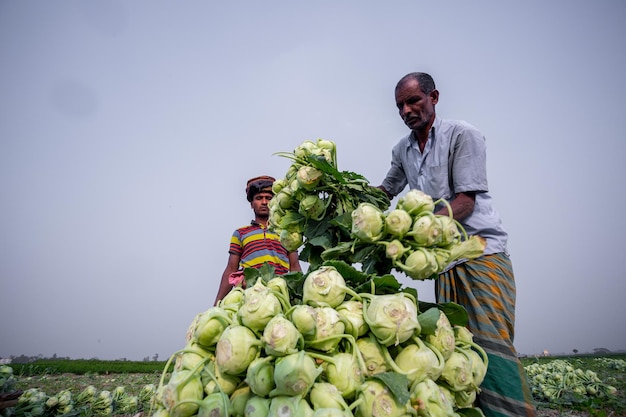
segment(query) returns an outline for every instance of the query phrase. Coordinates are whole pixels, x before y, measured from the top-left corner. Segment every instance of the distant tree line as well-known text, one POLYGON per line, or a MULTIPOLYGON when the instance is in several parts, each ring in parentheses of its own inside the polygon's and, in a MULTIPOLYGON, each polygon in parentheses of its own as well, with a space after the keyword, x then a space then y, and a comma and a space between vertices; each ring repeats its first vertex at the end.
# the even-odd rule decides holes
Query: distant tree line
MULTIPOLYGON (((41 354, 34 356, 21 355, 17 356, 13 355, 9 356, 10 362, 12 363, 21 364, 30 363, 39 360, 71 360, 71 358, 67 356, 59 356, 55 353, 50 357, 45 357, 41 354)), ((159 357, 158 353, 156 353, 151 357, 147 356, 143 358, 142 362, 151 362, 149 361, 157 362, 159 357)), ((128 358, 119 358, 121 359, 116 359, 116 361, 128 361, 128 358)), ((93 356, 92 360, 97 360, 99 359, 93 356)))

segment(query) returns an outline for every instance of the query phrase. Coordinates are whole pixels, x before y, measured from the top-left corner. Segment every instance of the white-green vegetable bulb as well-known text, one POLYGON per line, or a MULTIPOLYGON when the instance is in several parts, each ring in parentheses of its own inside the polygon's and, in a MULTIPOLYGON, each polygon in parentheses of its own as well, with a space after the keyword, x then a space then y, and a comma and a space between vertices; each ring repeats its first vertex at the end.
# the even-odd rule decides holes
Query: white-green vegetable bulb
POLYGON ((315 307, 315 333, 313 338, 305 338, 308 345, 311 348, 326 352, 330 352, 336 348, 345 332, 345 325, 341 320, 339 313, 334 309, 330 307, 315 307))
POLYGON ((413 219, 409 213, 404 210, 399 209, 395 209, 386 214, 385 219, 385 229, 387 233, 396 238, 401 239, 411 230, 413 219))
POLYGON ((398 200, 397 208, 407 211, 410 215, 415 216, 425 212, 433 212, 435 207, 433 199, 431 196, 417 189, 412 189, 398 200))
POLYGON ((344 332, 351 335, 356 339, 366 334, 370 330, 363 316, 363 305, 362 301, 352 300, 348 300, 336 307, 336 310, 339 314, 346 327, 344 332))
POLYGON ((394 262, 394 266, 405 273, 408 276, 413 279, 422 280, 434 278, 435 274, 439 271, 439 264, 435 255, 434 252, 429 249, 418 247, 409 254, 403 262, 396 259, 394 262))
POLYGON ((280 396, 272 397, 267 416, 278 417, 312 417, 314 412, 311 407, 305 399, 298 396, 280 396))
POLYGON ((324 216, 326 209, 326 205, 325 201, 318 196, 319 195, 309 194, 300 200, 298 208, 298 213, 308 219, 317 220, 321 220, 324 216))
POLYGON ((273 357, 270 356, 266 357, 259 357, 253 360, 247 369, 245 381, 246 383, 254 394, 264 397, 268 395, 271 390, 275 388, 274 379, 274 370, 273 357))
POLYGON ((411 402, 420 417, 450 417, 455 416, 454 409, 454 405, 446 394, 442 390, 438 384, 431 379, 426 379, 411 386, 411 402))
POLYGON ((379 208, 370 203, 360 203, 355 210, 353 210, 351 214, 352 220, 352 227, 351 231, 353 235, 364 242, 374 243, 383 237, 385 225, 384 214, 379 208))
POLYGON ((308 305, 298 304, 292 308, 289 314, 292 322, 298 331, 303 335, 306 340, 314 337, 316 329, 317 312, 316 308, 308 305))
POLYGON ((270 396, 305 396, 309 391, 322 371, 322 368, 316 366, 315 360, 304 351, 300 351, 297 353, 291 354, 277 359, 274 370, 275 389, 270 392, 270 396))
MULTIPOLYGON (((238 416, 244 416, 245 412, 245 408, 247 403, 250 398, 254 395, 249 387, 244 385, 245 386, 240 387, 231 394, 229 399, 231 406, 231 415, 238 416)), ((204 417, 199 414, 198 417, 204 417)))
POLYGON ((280 242, 287 250, 291 252, 296 251, 299 247, 303 245, 304 242, 302 233, 296 232, 291 232, 285 229, 280 232, 280 242))
POLYGON ((305 190, 311 190, 318 186, 323 177, 323 172, 312 166, 305 165, 299 168, 296 176, 299 186, 305 190))
POLYGON ((255 334, 248 328, 242 325, 230 325, 223 333, 216 346, 216 363, 222 372, 232 375, 244 375, 251 362, 255 359, 259 352, 262 342, 256 338, 255 334))
POLYGON ((461 238, 461 233, 458 227, 456 221, 452 217, 446 216, 441 216, 439 215, 435 217, 440 224, 439 228, 441 231, 441 237, 438 243, 441 246, 447 246, 459 242, 461 238))
POLYGON ((352 399, 363 381, 363 376, 356 356, 350 353, 344 352, 340 352, 333 355, 332 361, 326 363, 325 368, 326 377, 330 383, 337 387, 345 399, 352 399))
POLYGON ((332 266, 322 266, 317 269, 309 273, 305 279, 303 286, 303 303, 314 306, 322 306, 337 307, 344 301, 347 289, 345 281, 342 275, 338 272, 336 268, 332 266))
POLYGON ((417 306, 414 300, 406 293, 372 296, 370 301, 364 305, 364 317, 371 331, 382 345, 388 346, 393 345, 397 345, 406 341, 413 336, 419 334, 421 327, 417 318, 417 306))
POLYGON ((369 333, 367 336, 359 338, 356 343, 358 350, 361 355, 365 365, 366 376, 371 376, 380 373, 389 371, 390 369, 385 358, 381 345, 373 334, 369 333))
POLYGON ((430 346, 419 338, 415 336, 414 343, 404 346, 400 352, 395 356, 395 362, 406 374, 411 384, 420 382, 426 379, 430 379, 436 381, 442 374, 445 362, 443 356, 432 346, 430 346))
POLYGON ((204 396, 202 384, 199 376, 193 374, 188 370, 174 371, 169 381, 163 388, 161 395, 161 401, 172 417, 189 417, 197 413, 199 407, 197 403, 190 403, 182 404, 177 407, 178 403, 184 400, 189 400, 200 401, 204 396))
POLYGON ((205 394, 210 394, 214 392, 222 392, 228 395, 233 393, 241 383, 242 379, 241 376, 230 375, 221 371, 220 367, 214 361, 207 364, 206 368, 207 372, 202 371, 201 375, 205 394))
POLYGON ((343 410, 347 405, 341 393, 336 386, 328 382, 315 382, 309 393, 309 397, 312 405, 315 410, 320 409, 329 408, 343 410))
POLYGON ((262 332, 266 325, 273 317, 282 312, 282 306, 279 300, 266 285, 264 285, 261 279, 257 279, 256 283, 251 287, 245 289, 243 302, 238 311, 238 315, 242 324, 256 332, 262 332))
POLYGON ((389 258, 394 262, 401 262, 402 258, 407 254, 413 253, 411 247, 405 247, 400 240, 394 238, 391 242, 383 241, 377 242, 385 246, 385 255, 389 258))
POLYGON ((194 331, 194 337, 198 344, 205 348, 211 348, 216 344, 224 330, 230 325, 232 321, 227 312, 223 308, 215 306, 200 315, 197 321, 194 331))
POLYGON ((274 317, 269 321, 264 330, 262 340, 264 344, 265 354, 278 357, 297 352, 299 343, 303 339, 301 335, 294 324, 283 315, 281 314, 274 317))
POLYGON ((415 241, 419 245, 425 247, 431 247, 437 245, 441 242, 442 236, 441 223, 437 220, 436 216, 431 213, 426 213, 417 217, 414 222, 412 230, 408 233, 415 241))
POLYGON ((445 362, 444 368, 440 378, 449 386, 451 390, 455 392, 464 391, 475 388, 473 382, 473 376, 471 360, 465 352, 459 349, 456 349, 445 362))
POLYGON ((266 417, 270 415, 269 411, 271 399, 257 396, 251 396, 246 403, 244 414, 245 417, 266 417))
POLYGON ((425 336, 425 340, 437 349, 441 353, 446 361, 454 351, 456 343, 455 332, 446 314, 439 310, 439 317, 436 323, 436 328, 434 334, 429 334, 425 336))
POLYGON ((407 417, 415 414, 409 405, 399 403, 396 398, 388 389, 384 384, 375 379, 371 379, 364 382, 359 393, 357 398, 358 404, 355 412, 356 417, 407 417))

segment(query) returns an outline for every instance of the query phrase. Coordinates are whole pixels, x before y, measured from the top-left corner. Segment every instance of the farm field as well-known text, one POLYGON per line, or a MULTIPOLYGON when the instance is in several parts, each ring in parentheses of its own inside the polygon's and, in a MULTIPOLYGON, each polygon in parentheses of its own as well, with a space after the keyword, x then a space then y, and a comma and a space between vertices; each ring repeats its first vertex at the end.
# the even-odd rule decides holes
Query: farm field
MULTIPOLYGON (((89 386, 95 387, 98 391, 105 390, 112 391, 121 386, 130 395, 138 395, 144 385, 153 384, 158 386, 165 364, 159 361, 145 362, 82 360, 40 360, 25 364, 11 364, 17 380, 15 389, 23 391, 34 387, 50 395, 66 389, 77 394, 89 386)), ((522 362, 525 367, 535 364, 545 366, 565 361, 573 368, 594 372, 602 383, 616 388, 615 395, 610 397, 582 398, 564 389, 561 397, 553 401, 537 398, 538 415, 542 417, 568 416, 577 417, 599 416, 606 417, 626 416, 626 370, 621 365, 626 359, 626 354, 605 356, 587 355, 535 357, 522 358, 522 362)), ((146 417, 148 412, 138 413, 146 417)))

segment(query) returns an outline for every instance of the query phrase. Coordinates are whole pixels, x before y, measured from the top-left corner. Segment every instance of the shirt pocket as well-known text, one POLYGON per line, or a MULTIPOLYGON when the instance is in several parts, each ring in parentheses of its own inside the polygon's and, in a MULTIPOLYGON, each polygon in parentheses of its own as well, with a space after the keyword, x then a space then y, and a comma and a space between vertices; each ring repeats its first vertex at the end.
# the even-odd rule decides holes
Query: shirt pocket
POLYGON ((435 199, 443 198, 449 200, 452 194, 450 186, 448 171, 448 164, 443 165, 429 167, 426 171, 425 178, 425 182, 423 191, 435 199))

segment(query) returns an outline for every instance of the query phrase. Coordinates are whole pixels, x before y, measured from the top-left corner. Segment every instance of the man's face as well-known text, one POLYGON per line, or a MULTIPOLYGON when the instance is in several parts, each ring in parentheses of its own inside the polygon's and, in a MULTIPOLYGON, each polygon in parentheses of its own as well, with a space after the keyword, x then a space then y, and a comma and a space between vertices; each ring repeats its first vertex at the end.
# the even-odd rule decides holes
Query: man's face
POLYGON ((256 194, 252 199, 251 206, 256 217, 267 218, 269 217, 269 202, 273 197, 273 193, 262 192, 256 194))
POLYGON ((437 103, 439 94, 437 90, 433 90, 430 94, 426 95, 421 89, 418 81, 414 79, 408 79, 397 89, 395 95, 397 108, 400 116, 404 122, 412 131, 419 132, 427 129, 434 119, 435 115, 435 104, 437 103))

